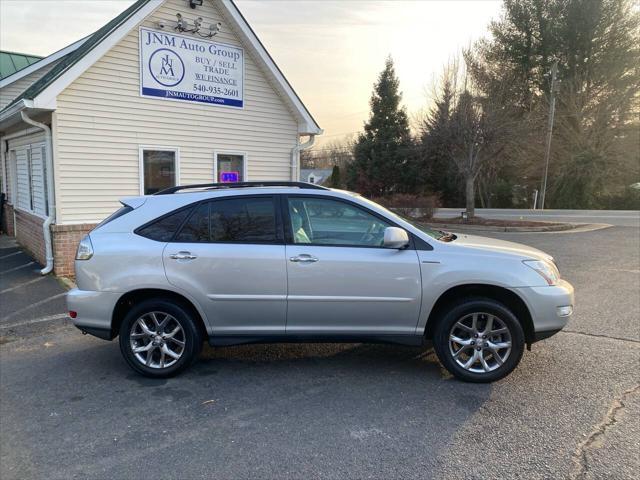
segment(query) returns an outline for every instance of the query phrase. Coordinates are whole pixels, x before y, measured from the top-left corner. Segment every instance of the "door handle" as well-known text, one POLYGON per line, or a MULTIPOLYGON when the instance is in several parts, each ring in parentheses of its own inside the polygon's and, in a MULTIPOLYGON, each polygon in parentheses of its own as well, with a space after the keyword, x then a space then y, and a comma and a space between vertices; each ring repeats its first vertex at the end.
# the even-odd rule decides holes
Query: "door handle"
POLYGON ((318 261, 320 260, 316 257, 308 254, 303 254, 296 256, 292 257, 291 256, 289 260, 292 262, 301 263, 313 263, 318 261))
POLYGON ((180 251, 180 252, 168 255, 171 259, 180 260, 192 260, 197 258, 197 256, 190 253, 191 252, 184 251, 180 251))

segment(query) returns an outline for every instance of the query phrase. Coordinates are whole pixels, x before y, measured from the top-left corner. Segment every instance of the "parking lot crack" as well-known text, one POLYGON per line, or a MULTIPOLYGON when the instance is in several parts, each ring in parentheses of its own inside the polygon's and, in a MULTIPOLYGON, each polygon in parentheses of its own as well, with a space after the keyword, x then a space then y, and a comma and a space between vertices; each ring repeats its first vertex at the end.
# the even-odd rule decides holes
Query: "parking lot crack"
POLYGON ((570 334, 575 334, 580 335, 597 338, 603 338, 620 341, 636 343, 640 344, 640 340, 624 337, 618 337, 599 334, 595 334, 591 333, 577 331, 564 329, 559 333, 570 334))
POLYGON ((640 384, 625 391, 618 397, 615 397, 601 423, 597 424, 585 440, 580 443, 576 449, 573 456, 574 468, 570 477, 573 480, 579 480, 587 478, 589 470, 589 451, 595 448, 598 448, 603 438, 607 433, 619 420, 620 414, 625 407, 628 399, 633 395, 640 393, 640 384))

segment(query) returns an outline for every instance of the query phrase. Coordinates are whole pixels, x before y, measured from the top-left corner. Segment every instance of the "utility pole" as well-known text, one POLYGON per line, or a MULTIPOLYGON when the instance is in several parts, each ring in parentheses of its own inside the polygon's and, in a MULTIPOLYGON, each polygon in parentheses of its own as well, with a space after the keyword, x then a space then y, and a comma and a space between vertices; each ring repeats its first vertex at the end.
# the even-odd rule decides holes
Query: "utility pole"
POLYGON ((541 190, 540 209, 544 210, 547 185, 548 170, 550 157, 551 146, 553 126, 554 123, 556 94, 557 84, 558 60, 556 59, 553 63, 550 74, 551 74, 550 106, 546 140, 545 161, 544 159, 545 165, 543 181, 541 190))

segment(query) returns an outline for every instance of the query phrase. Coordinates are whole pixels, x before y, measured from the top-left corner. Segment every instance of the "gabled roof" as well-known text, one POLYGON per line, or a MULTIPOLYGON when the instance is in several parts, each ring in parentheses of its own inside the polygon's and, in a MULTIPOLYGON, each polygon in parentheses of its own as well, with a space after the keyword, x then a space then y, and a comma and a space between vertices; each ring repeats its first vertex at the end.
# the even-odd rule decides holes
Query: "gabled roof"
POLYGON ((0 51, 0 79, 3 79, 17 72, 42 59, 42 57, 28 54, 16 53, 17 52, 0 51))
POLYGON ((44 58, 40 57, 32 57, 40 59, 17 71, 7 76, 3 76, 0 80, 0 88, 10 84, 36 71, 41 69, 62 58, 68 55, 74 51, 88 39, 91 35, 77 41, 58 51, 44 58))
MULTIPOLYGON (((75 50, 64 57, 47 73, 16 98, 0 112, 0 120, 16 113, 22 108, 21 104, 26 108, 55 109, 55 99, 59 93, 71 83, 109 49, 129 32, 134 26, 160 6, 164 0, 137 0, 134 4, 93 34, 85 39, 75 50)), ((322 131, 260 41, 232 0, 221 0, 215 4, 221 9, 223 14, 234 26, 248 48, 262 64, 266 71, 281 94, 289 103, 299 119, 299 134, 321 134, 322 131)))
POLYGON ((85 42, 69 55, 63 59, 51 70, 11 102, 5 109, 5 110, 22 100, 32 100, 41 93, 48 87, 66 71, 78 62, 84 57, 97 45, 129 18, 149 2, 151 0, 139 0, 93 34, 87 38, 85 42))

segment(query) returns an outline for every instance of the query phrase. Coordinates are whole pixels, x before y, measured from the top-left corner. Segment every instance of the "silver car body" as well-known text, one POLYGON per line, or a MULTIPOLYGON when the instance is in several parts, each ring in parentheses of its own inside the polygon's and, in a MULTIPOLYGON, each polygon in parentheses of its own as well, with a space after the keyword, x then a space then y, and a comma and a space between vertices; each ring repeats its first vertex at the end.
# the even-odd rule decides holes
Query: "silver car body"
POLYGON ((132 211, 92 231, 90 237, 95 254, 88 260, 76 261, 76 288, 68 293, 68 309, 78 314, 74 321, 78 328, 109 340, 116 335, 114 311, 119 300, 131 291, 152 289, 174 293, 187 299, 200 314, 212 343, 239 343, 272 338, 279 341, 289 338, 387 338, 391 341, 423 338, 432 311, 438 299, 454 288, 467 285, 484 285, 504 289, 516 295, 526 306, 534 330, 526 342, 550 335, 565 326, 569 315, 559 307, 574 307, 573 287, 562 279, 551 287, 535 270, 524 264, 524 260, 554 261, 549 255, 536 249, 515 243, 463 234, 449 242, 436 240, 418 228, 380 206, 352 193, 331 189, 302 191, 296 188, 262 188, 210 190, 124 199, 123 204, 133 207, 132 211), (271 244, 169 243, 152 240, 136 234, 134 230, 164 214, 205 199, 249 195, 295 195, 333 198, 356 204, 404 229, 428 247, 420 249, 361 248, 296 244, 271 244))

